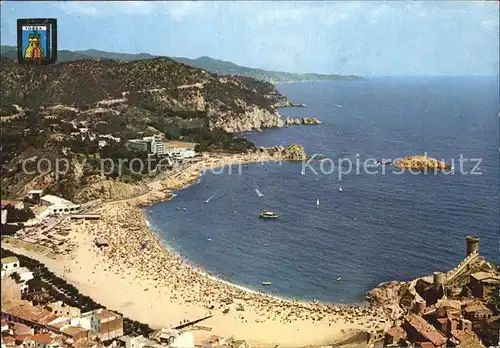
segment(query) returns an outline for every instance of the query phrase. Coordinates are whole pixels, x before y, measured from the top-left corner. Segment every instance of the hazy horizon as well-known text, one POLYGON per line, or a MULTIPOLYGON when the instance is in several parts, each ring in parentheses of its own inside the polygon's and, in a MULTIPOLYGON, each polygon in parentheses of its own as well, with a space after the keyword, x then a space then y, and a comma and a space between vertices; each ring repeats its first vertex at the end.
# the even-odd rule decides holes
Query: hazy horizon
POLYGON ((372 2, 205 2, 185 1, 165 2, 8 2, 1 3, 3 16, 1 38, 4 45, 16 45, 16 19, 21 18, 58 18, 58 49, 76 51, 91 49, 110 52, 135 54, 146 53, 159 56, 197 58, 205 56, 257 69, 297 73, 357 75, 369 77, 382 76, 498 76, 499 56, 498 27, 498 3, 486 1, 466 2, 412 2, 408 1, 372 2))

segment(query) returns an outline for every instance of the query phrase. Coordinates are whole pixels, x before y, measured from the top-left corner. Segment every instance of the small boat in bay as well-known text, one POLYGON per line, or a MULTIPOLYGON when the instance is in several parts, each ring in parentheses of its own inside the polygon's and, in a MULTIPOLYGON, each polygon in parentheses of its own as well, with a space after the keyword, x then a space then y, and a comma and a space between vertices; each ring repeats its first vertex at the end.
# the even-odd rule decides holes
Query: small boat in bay
POLYGON ((261 213, 260 213, 259 217, 265 219, 277 219, 278 217, 277 213, 266 211, 261 213))
POLYGON ((206 201, 205 199, 205 203, 209 203, 212 198, 213 198, 214 194, 212 194, 206 201))
POLYGON ((269 286, 272 285, 272 282, 267 281, 265 282, 260 283, 265 286, 269 286))
POLYGON ((255 189, 255 191, 258 196, 259 197, 263 197, 264 195, 257 189, 255 189))
POLYGON ((342 192, 342 187, 339 187, 339 192, 342 192))
POLYGON ((319 207, 320 202, 319 197, 316 202, 317 207, 319 207))
POLYGON ((342 279, 343 278, 339 277, 335 280, 339 281, 342 280, 342 279))

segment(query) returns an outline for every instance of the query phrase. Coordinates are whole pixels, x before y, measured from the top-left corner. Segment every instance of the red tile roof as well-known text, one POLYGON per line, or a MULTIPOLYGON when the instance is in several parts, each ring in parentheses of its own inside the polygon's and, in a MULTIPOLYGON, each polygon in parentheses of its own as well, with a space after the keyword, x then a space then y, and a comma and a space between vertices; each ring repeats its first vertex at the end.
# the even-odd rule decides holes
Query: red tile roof
POLYGON ((460 343, 462 343, 466 341, 475 337, 475 335, 471 332, 463 330, 453 330, 451 333, 451 335, 457 339, 460 343))
POLYGON ((30 302, 21 300, 15 300, 13 301, 5 301, 2 305, 2 312, 25 320, 43 325, 45 325, 60 317, 56 315, 39 306, 33 306, 30 302))
POLYGON ((439 331, 435 327, 431 325, 423 318, 415 314, 411 314, 405 318, 409 325, 410 325, 421 335, 431 342, 435 346, 443 346, 446 342, 446 337, 439 331))
POLYGON ((394 337, 397 337, 406 338, 406 332, 403 328, 399 327, 392 327, 387 331, 387 335, 394 337))
POLYGON ((418 346, 420 346, 420 348, 433 348, 435 347, 432 342, 420 342, 419 341, 418 346))
POLYGON ((19 336, 15 336, 15 338, 14 338, 16 342, 22 342, 27 338, 29 338, 33 335, 17 335, 19 336))
POLYGON ((36 334, 30 339, 32 340, 39 343, 44 344, 50 344, 54 342, 55 340, 52 336, 47 333, 39 333, 41 334, 36 334))

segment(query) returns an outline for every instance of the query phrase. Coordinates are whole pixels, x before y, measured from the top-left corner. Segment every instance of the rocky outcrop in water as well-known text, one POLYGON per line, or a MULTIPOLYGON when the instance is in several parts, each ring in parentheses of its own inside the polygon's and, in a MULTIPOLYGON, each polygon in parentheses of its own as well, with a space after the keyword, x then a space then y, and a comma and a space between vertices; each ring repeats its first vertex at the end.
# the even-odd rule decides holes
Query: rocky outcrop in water
POLYGON ((279 157, 280 160, 295 161, 306 160, 307 156, 304 149, 302 145, 297 144, 293 144, 287 147, 279 146, 275 146, 271 148, 265 150, 272 156, 279 157))
POLYGON ((287 117, 285 121, 285 125, 314 125, 321 124, 321 121, 314 117, 309 117, 295 118, 287 117))
POLYGON ((439 161, 426 155, 417 155, 415 156, 409 156, 402 159, 393 163, 396 166, 402 168, 421 170, 425 170, 429 169, 436 170, 444 170, 452 168, 451 164, 448 164, 443 161, 439 161))

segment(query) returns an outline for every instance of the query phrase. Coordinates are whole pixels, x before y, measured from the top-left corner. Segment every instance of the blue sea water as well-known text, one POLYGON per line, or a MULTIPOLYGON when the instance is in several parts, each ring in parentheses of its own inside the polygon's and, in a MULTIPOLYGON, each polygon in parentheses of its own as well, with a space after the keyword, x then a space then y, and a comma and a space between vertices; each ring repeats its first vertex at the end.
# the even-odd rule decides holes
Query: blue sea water
MULTIPOLYGON (((321 175, 319 161, 312 164, 318 175, 308 168, 301 177, 302 163, 272 163, 226 168, 219 174, 207 172, 199 183, 181 191, 174 200, 156 204, 145 211, 152 225, 171 248, 211 274, 239 285, 289 298, 316 299, 326 302, 357 302, 363 300, 365 292, 384 281, 413 279, 440 270, 449 270, 465 256, 465 235, 474 234, 480 236, 480 253, 494 261, 499 261, 499 145, 498 132, 499 95, 498 78, 377 78, 354 82, 299 83, 279 85, 279 90, 295 102, 308 104, 306 108, 281 109, 283 116, 316 116, 326 124, 318 126, 296 126, 244 135, 259 146, 286 145, 294 142, 303 144, 309 154, 320 153, 331 158, 335 165, 334 172, 326 161, 321 175), (437 159, 454 160, 455 175, 394 174, 388 167, 384 176, 379 167, 377 175, 365 173, 361 165, 366 158, 391 159, 426 152, 437 159), (339 180, 338 159, 360 159, 360 171, 345 175, 339 180), (467 159, 482 159, 476 174, 460 174, 460 155, 467 159), (257 214, 264 210, 273 210, 281 216, 277 221, 260 220, 257 214), (272 287, 261 286, 262 281, 272 281, 272 287), (259 198, 255 191, 256 187, 264 196, 259 198), (209 203, 203 202, 212 195, 209 203)), ((471 171, 476 162, 471 160, 462 165, 464 172, 471 171)))

